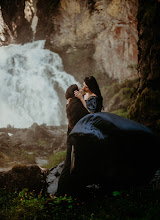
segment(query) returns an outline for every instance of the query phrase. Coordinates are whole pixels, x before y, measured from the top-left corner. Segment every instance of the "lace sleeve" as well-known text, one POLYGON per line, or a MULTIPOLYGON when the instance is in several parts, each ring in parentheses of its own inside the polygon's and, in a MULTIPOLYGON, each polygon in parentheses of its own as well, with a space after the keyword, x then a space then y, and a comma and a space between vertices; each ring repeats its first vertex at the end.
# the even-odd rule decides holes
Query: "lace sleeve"
POLYGON ((88 112, 93 113, 97 112, 97 96, 94 96, 90 97, 87 101, 86 99, 86 103, 88 110, 88 112))

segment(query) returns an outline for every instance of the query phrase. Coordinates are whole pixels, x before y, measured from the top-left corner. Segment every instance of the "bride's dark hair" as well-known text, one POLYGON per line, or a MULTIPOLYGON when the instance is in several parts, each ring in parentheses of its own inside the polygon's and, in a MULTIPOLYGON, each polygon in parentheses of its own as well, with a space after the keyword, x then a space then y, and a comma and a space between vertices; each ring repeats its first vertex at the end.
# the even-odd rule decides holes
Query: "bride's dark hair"
POLYGON ((96 80, 93 76, 88 76, 90 77, 86 77, 84 80, 84 81, 90 90, 90 91, 96 95, 97 95, 98 98, 101 104, 101 109, 103 106, 103 98, 100 91, 98 84, 96 80))

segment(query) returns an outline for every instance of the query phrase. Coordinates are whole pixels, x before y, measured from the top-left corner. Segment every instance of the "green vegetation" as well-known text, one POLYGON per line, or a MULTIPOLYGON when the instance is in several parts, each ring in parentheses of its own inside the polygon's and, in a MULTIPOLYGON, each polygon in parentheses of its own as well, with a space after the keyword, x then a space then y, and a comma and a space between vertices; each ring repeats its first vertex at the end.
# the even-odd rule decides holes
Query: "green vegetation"
POLYGON ((145 1, 141 0, 140 3, 140 7, 139 5, 137 19, 140 21, 142 21, 143 25, 148 26, 151 24, 155 24, 154 23, 157 18, 157 16, 156 18, 158 7, 157 9, 158 3, 158 2, 153 0, 147 1, 145 1))
POLYGON ((48 160, 48 164, 43 166, 44 167, 49 169, 55 167, 60 163, 65 160, 66 154, 66 150, 62 150, 64 151, 60 151, 51 155, 48 160))
POLYGON ((55 0, 53 1, 47 1, 46 3, 46 7, 48 10, 52 10, 58 6, 59 2, 59 0, 55 0))
POLYGON ((138 71, 140 78, 139 88, 138 89, 131 107, 130 106, 128 117, 141 123, 145 124, 151 128, 155 132, 158 134, 160 131, 159 121, 160 119, 160 110, 159 112, 160 106, 159 98, 160 90, 159 85, 160 79, 159 75, 160 63, 160 58, 159 53, 160 55, 159 28, 159 22, 160 18, 159 7, 159 1, 151 0, 140 0, 139 3, 137 18, 138 22, 137 26, 139 39, 138 42, 138 71))
POLYGON ((6 162, 9 160, 8 156, 2 152, 0 150, 0 164, 1 166, 6 162))
POLYGON ((132 189, 124 191, 115 191, 109 195, 105 195, 93 196, 91 195, 84 199, 78 199, 67 195, 58 197, 45 194, 44 195, 40 194, 38 195, 34 192, 29 192, 26 188, 20 192, 11 193, 6 191, 6 189, 0 189, 0 219, 7 220, 11 219, 12 220, 26 219, 27 220, 52 220, 68 219, 72 220, 77 219, 81 220, 82 219, 86 220, 90 219, 101 220, 107 219, 112 220, 159 220, 160 206, 160 189, 151 187, 153 188, 147 189, 132 189))
POLYGON ((143 93, 139 94, 135 100, 134 105, 132 105, 128 112, 128 117, 132 119, 133 118, 139 121, 145 121, 147 117, 148 124, 152 124, 153 122, 153 120, 158 122, 155 124, 154 125, 154 130, 159 129, 159 121, 160 109, 156 107, 159 106, 160 106, 160 101, 159 90, 154 90, 150 88, 146 87, 142 92, 143 93))
POLYGON ((40 139, 39 139, 37 144, 38 144, 39 147, 46 146, 49 144, 46 140, 40 139))
POLYGON ((135 80, 127 80, 121 83, 115 82, 110 85, 102 87, 101 92, 102 90, 102 95, 104 99, 104 107, 106 110, 107 111, 117 114, 124 117, 127 117, 128 106, 129 107, 131 103, 131 97, 137 87, 138 83, 138 79, 133 79, 135 80))
POLYGON ((5 149, 4 151, 6 152, 0 152, 0 166, 4 167, 3 166, 5 165, 6 166, 14 161, 16 161, 27 164, 33 164, 37 163, 35 161, 35 155, 33 154, 28 154, 28 152, 22 149, 20 149, 12 148, 8 150, 8 151, 7 153, 5 149))
POLYGON ((127 111, 126 113, 125 109, 120 109, 110 112, 113 113, 122 117, 128 118, 127 117, 127 111))
POLYGON ((35 160, 35 155, 33 154, 28 154, 28 152, 24 151, 22 151, 21 154, 21 159, 25 162, 23 163, 31 164, 35 164, 36 163, 35 160))

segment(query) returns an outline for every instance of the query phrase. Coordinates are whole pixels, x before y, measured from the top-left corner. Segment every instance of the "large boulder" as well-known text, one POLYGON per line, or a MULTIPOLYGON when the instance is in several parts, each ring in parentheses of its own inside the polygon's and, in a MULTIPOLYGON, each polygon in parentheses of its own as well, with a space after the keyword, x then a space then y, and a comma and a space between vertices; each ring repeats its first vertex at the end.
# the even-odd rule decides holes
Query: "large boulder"
POLYGON ((38 193, 45 189, 46 183, 46 176, 47 172, 43 170, 39 167, 35 165, 28 165, 30 166, 22 165, 15 165, 11 170, 4 172, 0 172, 0 188, 4 188, 8 190, 17 190, 19 191, 25 189, 23 188, 27 188, 31 191, 33 190, 38 193))

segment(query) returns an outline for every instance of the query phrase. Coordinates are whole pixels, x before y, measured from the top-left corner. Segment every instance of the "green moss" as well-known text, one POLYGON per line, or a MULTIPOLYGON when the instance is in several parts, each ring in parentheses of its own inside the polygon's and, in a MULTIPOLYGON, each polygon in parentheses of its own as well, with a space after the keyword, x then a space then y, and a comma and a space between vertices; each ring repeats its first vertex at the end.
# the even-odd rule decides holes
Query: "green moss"
POLYGON ((44 167, 49 169, 53 167, 55 167, 60 163, 65 160, 66 154, 66 150, 62 150, 64 151, 60 151, 50 156, 48 160, 48 164, 43 166, 44 167))
POLYGON ((150 4, 145 4, 147 5, 146 10, 143 15, 142 20, 142 21, 145 26, 147 25, 154 24, 156 17, 157 3, 157 2, 150 1, 150 4))
POLYGON ((152 0, 139 0, 139 5, 137 17, 138 21, 138 33, 139 37, 138 44, 138 59, 139 61, 138 68, 141 78, 141 84, 143 88, 144 88, 149 80, 150 79, 156 80, 156 79, 159 74, 159 66, 160 68, 159 61, 159 42, 159 19, 160 21, 159 5, 158 1, 152 0))
POLYGON ((52 10, 57 7, 60 1, 61 0, 56 0, 52 1, 46 1, 47 6, 48 10, 52 10))
POLYGON ((144 24, 142 25, 148 26, 146 25, 154 24, 154 23, 156 19, 156 15, 157 11, 158 1, 153 0, 149 0, 143 1, 145 0, 140 0, 139 3, 139 5, 137 17, 138 21, 142 22, 144 24))
POLYGON ((4 166, 5 163, 9 161, 9 157, 5 154, 6 153, 0 152, 0 165, 3 166, 4 166))
POLYGON ((137 64, 131 64, 127 66, 128 69, 137 70, 137 64))
POLYGON ((19 152, 19 158, 16 156, 15 155, 15 160, 18 161, 22 162, 20 163, 31 164, 36 164, 35 157, 35 155, 33 154, 28 154, 28 152, 24 150, 21 150, 21 152, 19 152))
POLYGON ((0 152, 0 159, 2 159, 7 160, 8 158, 8 156, 2 152, 0 152))
POLYGON ((136 120, 143 123, 150 124, 150 126, 154 129, 159 129, 159 124, 158 122, 160 118, 160 91, 158 90, 154 90, 148 87, 146 87, 142 92, 140 95, 139 93, 134 103, 130 108, 127 116, 128 118, 136 120))
POLYGON ((127 110, 131 103, 131 95, 133 92, 135 88, 137 88, 138 83, 138 79, 133 79, 135 80, 127 80, 121 83, 116 82, 111 84, 112 85, 104 86, 103 86, 101 90, 103 98, 104 98, 104 108, 110 109, 109 110, 110 112, 113 111, 120 109, 124 109, 126 113, 127 111, 127 110))
POLYGON ((119 115, 119 116, 127 118, 127 111, 124 109, 120 109, 110 112, 118 115, 119 115))
POLYGON ((40 139, 38 141, 38 146, 41 146, 39 147, 44 146, 48 145, 48 142, 46 140, 40 139))
POLYGON ((112 85, 105 88, 106 89, 108 90, 104 90, 104 88, 102 88, 102 93, 104 93, 104 92, 108 94, 108 95, 112 97, 114 95, 119 92, 120 88, 121 90, 121 85, 118 83, 113 83, 112 85))
POLYGON ((160 114, 160 107, 159 109, 160 105, 160 91, 158 90, 153 90, 147 87, 146 87, 143 91, 141 95, 141 100, 143 107, 147 109, 147 110, 153 112, 151 113, 156 112, 158 111, 160 114))

